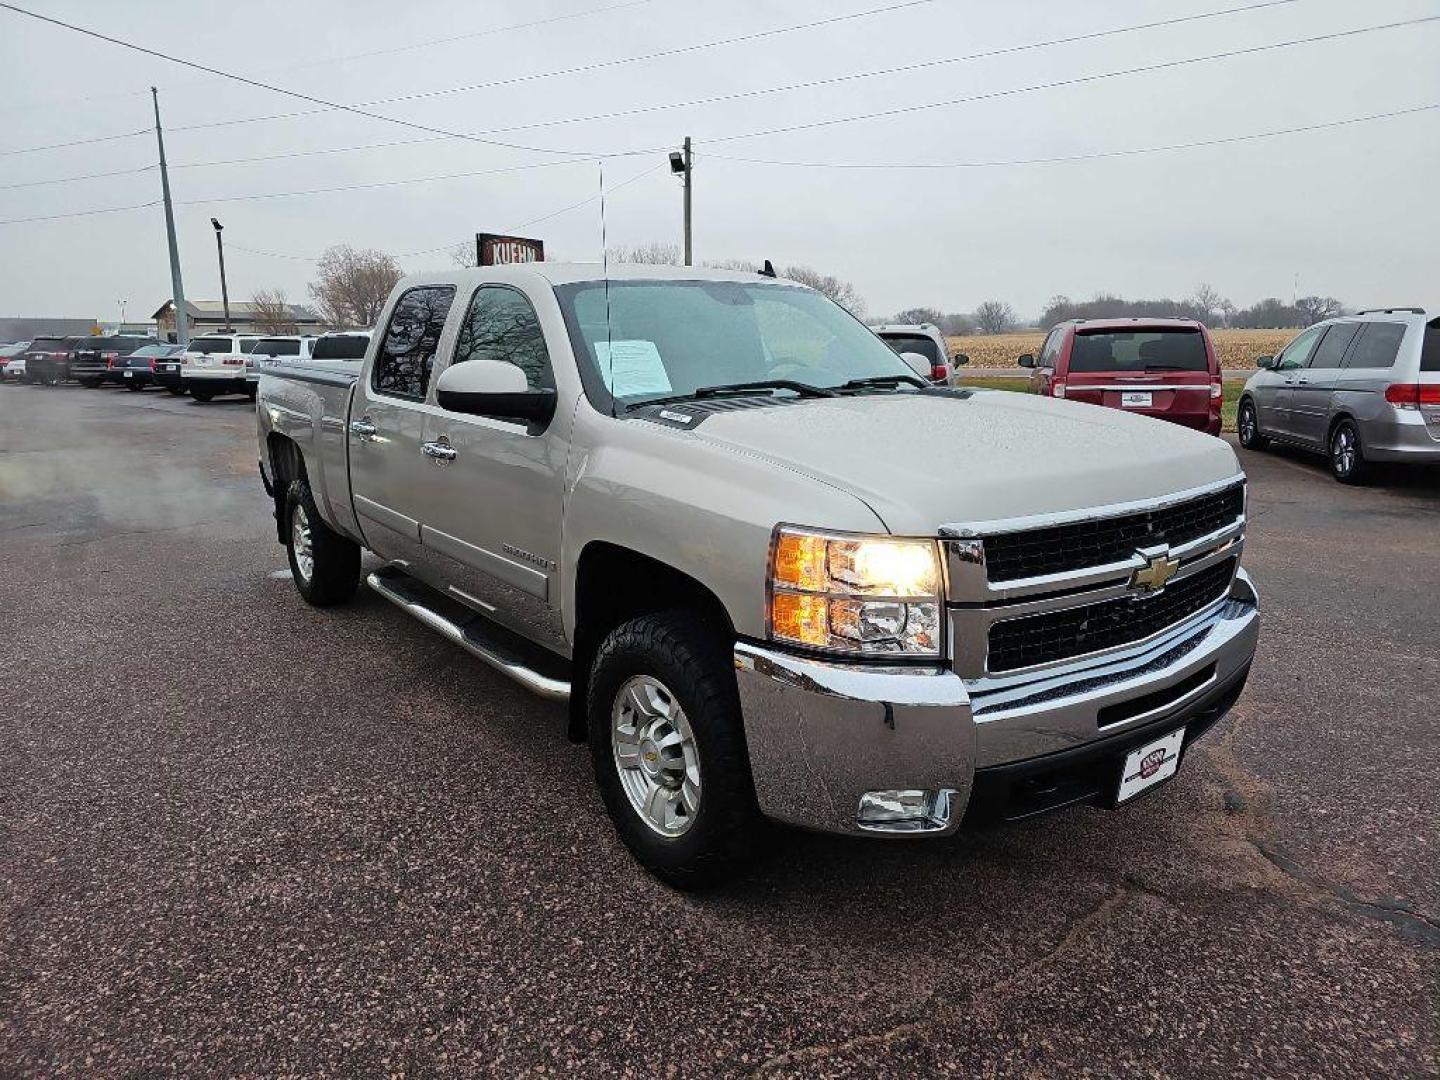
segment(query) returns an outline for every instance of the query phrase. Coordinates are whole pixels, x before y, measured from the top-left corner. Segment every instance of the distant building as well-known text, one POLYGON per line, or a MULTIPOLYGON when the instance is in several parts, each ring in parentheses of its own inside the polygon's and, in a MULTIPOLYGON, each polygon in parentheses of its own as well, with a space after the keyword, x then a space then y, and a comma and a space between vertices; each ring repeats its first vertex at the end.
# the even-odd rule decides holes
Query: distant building
POLYGON ((0 317, 0 343, 25 341, 44 336, 80 336, 98 332, 99 328, 98 320, 90 318, 0 317))
MULTIPOLYGON (((204 333, 216 333, 231 330, 237 333, 261 333, 255 322, 255 305, 245 302, 230 302, 230 322, 227 328, 223 303, 218 300, 187 301, 186 306, 192 337, 204 333)), ((291 322, 299 333, 319 333, 324 327, 323 321, 313 312, 301 305, 287 305, 291 322)), ((174 301, 167 301, 151 316, 155 321, 158 336, 165 340, 173 340, 175 335, 174 301)))

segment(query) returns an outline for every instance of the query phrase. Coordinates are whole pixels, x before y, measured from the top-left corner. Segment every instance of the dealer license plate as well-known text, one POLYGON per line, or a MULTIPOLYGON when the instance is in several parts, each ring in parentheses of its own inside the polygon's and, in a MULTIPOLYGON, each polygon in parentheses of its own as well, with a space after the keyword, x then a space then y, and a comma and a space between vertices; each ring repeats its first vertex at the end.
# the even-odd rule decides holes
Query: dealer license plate
POLYGON ((1122 772, 1117 797, 1117 803, 1122 803, 1174 775, 1178 768, 1185 729, 1182 727, 1129 753, 1126 758, 1122 772))
POLYGON ((1121 395, 1121 406, 1128 408, 1148 408, 1153 406, 1153 397, 1152 392, 1124 391, 1121 395))

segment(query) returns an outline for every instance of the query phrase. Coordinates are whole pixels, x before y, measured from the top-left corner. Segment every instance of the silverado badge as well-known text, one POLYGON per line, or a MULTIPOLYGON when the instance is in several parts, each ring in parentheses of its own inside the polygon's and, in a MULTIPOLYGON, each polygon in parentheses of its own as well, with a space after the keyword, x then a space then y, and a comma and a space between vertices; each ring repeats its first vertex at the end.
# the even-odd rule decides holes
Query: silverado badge
POLYGON ((1170 556, 1168 548, 1142 550, 1136 553, 1145 561, 1145 565, 1133 572, 1128 586, 1133 591, 1146 594, 1160 592, 1180 567, 1180 560, 1170 556))

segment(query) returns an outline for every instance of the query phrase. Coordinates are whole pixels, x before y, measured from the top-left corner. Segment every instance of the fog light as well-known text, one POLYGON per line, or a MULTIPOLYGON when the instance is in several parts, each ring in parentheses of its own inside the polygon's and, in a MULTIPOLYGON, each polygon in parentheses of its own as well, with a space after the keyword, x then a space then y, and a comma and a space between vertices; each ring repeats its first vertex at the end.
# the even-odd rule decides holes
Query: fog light
POLYGON ((949 789, 927 790, 885 790, 866 792, 860 796, 857 814, 857 824, 862 830, 883 832, 923 832, 944 829, 950 821, 954 791, 949 789))

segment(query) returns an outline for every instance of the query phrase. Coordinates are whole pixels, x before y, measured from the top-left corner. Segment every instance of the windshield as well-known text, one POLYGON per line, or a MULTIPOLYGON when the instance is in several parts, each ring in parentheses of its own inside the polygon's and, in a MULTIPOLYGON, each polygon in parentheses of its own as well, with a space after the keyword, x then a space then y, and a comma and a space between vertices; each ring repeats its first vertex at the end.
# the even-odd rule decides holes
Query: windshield
POLYGON ((866 327, 825 296, 804 288, 757 282, 611 280, 607 294, 602 280, 556 287, 590 399, 608 405, 611 394, 623 405, 691 393, 705 387, 770 380, 788 380, 820 387, 837 387, 852 379, 885 376, 914 379, 912 370, 866 327))
POLYGON ((1069 370, 1073 372, 1116 372, 1157 370, 1208 371, 1209 365, 1202 333, 1195 329, 1155 329, 1139 331, 1077 331, 1070 357, 1069 370))
POLYGON ((891 347, 897 354, 907 352, 919 354, 932 364, 945 362, 937 344, 932 338, 924 335, 907 335, 886 333, 881 336, 883 341, 891 347))
POLYGON ((339 335, 331 337, 322 337, 315 342, 312 354, 314 360, 358 360, 364 358, 369 341, 368 335, 339 335))

